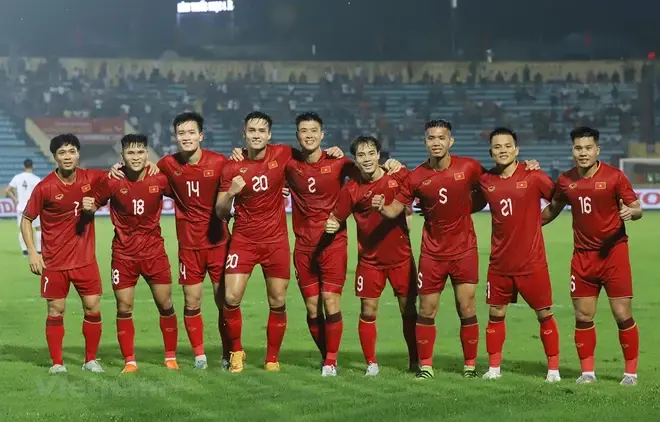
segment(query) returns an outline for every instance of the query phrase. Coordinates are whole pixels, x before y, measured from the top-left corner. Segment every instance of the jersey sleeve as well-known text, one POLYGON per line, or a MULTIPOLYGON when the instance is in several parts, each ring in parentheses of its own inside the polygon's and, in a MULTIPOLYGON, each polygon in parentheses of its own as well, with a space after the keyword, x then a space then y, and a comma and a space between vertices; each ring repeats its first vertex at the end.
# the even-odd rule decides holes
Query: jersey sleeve
POLYGON ((555 184, 549 176, 545 173, 541 171, 533 171, 532 173, 538 187, 541 197, 549 202, 553 197, 553 193, 555 189, 555 184))
POLYGON ((36 186, 31 195, 23 212, 24 216, 31 221, 36 219, 40 214, 43 207, 43 184, 41 183, 36 186))
POLYGON ((222 175, 220 181, 219 192, 228 192, 232 182, 233 176, 233 163, 229 163, 225 165, 222 171, 222 175))
POLYGON ((98 185, 94 195, 96 207, 101 207, 107 204, 110 199, 111 195, 110 179, 103 179, 98 185))
POLYGON ((351 189, 351 185, 346 185, 341 188, 333 214, 338 221, 345 221, 351 215, 353 208, 353 203, 351 189))
POLYGON ((411 206, 414 199, 414 191, 415 187, 412 182, 410 175, 408 175, 405 179, 401 181, 401 186, 399 190, 394 199, 396 201, 406 206, 411 206))
POLYGON ((16 174, 11 180, 8 186, 14 189, 18 189, 19 185, 18 180, 18 178, 16 174))
POLYGON ((564 204, 568 203, 568 199, 566 196, 562 187, 562 176, 560 176, 555 185, 555 186, 552 197, 552 201, 558 202, 564 204))
POLYGON ((402 187, 404 183, 407 179, 410 173, 410 172, 407 168, 403 167, 397 172, 392 174, 391 173, 391 177, 396 180, 399 184, 402 187))
POLYGON ((173 192, 166 175, 162 173, 160 173, 155 176, 158 178, 159 184, 162 190, 163 195, 169 197, 173 197, 173 192))
POLYGON ((162 172, 166 173, 167 165, 166 157, 162 157, 157 163, 157 166, 161 172, 162 172))
POLYGON ((623 200, 624 204, 629 205, 634 202, 638 200, 638 197, 634 191, 632 186, 625 174, 621 171, 619 171, 617 181, 615 186, 615 190, 618 198, 619 199, 623 200))

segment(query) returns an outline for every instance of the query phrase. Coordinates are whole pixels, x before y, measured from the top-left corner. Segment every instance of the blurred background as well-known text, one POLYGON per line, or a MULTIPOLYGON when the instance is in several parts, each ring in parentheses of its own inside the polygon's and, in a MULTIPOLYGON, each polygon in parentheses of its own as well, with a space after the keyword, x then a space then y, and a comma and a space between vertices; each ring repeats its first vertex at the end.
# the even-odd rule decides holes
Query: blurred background
POLYGON ((225 153, 241 143, 242 116, 255 109, 274 116, 274 141, 295 144, 294 115, 304 111, 316 111, 325 119, 326 144, 346 148, 354 136, 367 132, 381 138, 388 153, 413 168, 424 160, 423 121, 439 117, 453 121, 455 139, 453 154, 473 156, 489 167, 487 133, 497 125, 510 126, 519 133, 522 158, 536 158, 553 178, 572 166, 569 132, 576 125, 592 125, 601 130, 602 160, 623 168, 638 189, 648 188, 644 206, 660 204, 660 146, 657 141, 659 97, 655 49, 660 50, 659 2, 635 0, 624 2, 546 0, 234 0, 212 1, 141 0, 88 1, 78 0, 4 0, 0 22, 0 184, 6 185, 28 157, 35 162, 35 172, 42 177, 55 167, 46 145, 51 137, 62 132, 74 132, 83 140, 82 165, 104 167, 116 162, 118 141, 124 133, 139 131, 151 137, 153 158, 176 151, 171 125, 172 116, 188 109, 202 112, 207 120, 205 147, 225 153))

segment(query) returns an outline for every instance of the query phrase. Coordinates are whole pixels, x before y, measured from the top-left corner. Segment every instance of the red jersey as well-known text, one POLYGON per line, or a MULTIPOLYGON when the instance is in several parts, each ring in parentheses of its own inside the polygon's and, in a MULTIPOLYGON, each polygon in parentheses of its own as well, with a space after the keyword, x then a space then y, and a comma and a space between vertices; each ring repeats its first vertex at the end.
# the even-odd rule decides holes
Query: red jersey
POLYGON ((593 177, 585 178, 581 177, 575 167, 561 175, 558 180, 553 199, 570 205, 573 219, 574 241, 574 248, 584 250, 599 250, 610 247, 618 243, 627 241, 627 237, 624 223, 619 216, 619 199, 628 205, 638 199, 629 181, 623 172, 600 161, 597 170, 593 177))
POLYGON ((472 191, 479 188, 479 178, 485 170, 477 160, 452 155, 449 167, 444 170, 434 170, 427 161, 412 171, 394 200, 406 205, 411 205, 414 198, 418 198, 420 207, 425 219, 422 236, 421 254, 437 260, 451 260, 458 259, 471 250, 477 247, 476 236, 471 216, 472 200, 472 191))
POLYGON ((75 180, 69 184, 63 182, 55 172, 49 173, 35 188, 22 215, 32 221, 40 216, 42 232, 42 255, 46 266, 49 270, 58 271, 68 270, 83 267, 96 262, 95 251, 95 237, 94 214, 82 212, 82 197, 92 197, 100 182, 107 177, 107 171, 77 168, 75 172, 75 180))
POLYGON ((229 239, 229 231, 227 222, 217 217, 215 211, 216 198, 222 172, 228 161, 224 155, 208 150, 202 150, 202 156, 197 164, 187 164, 178 153, 163 157, 158 163, 159 168, 169 181, 175 203, 175 212, 177 237, 180 249, 187 249, 196 250, 213 248, 226 243, 229 239))
POLYGON ((246 159, 239 162, 231 161, 225 166, 222 176, 220 187, 220 192, 228 192, 233 178, 240 175, 246 183, 243 189, 234 199, 235 221, 233 227, 233 236, 238 237, 250 242, 261 243, 270 243, 279 242, 288 237, 284 197, 281 192, 285 185, 285 168, 292 155, 292 149, 289 145, 271 144, 266 147, 266 153, 264 158, 259 160, 246 159))
MULTIPOLYGON (((286 166, 286 178, 292 195, 292 216, 293 228, 296 239, 296 249, 313 251, 319 244, 323 235, 327 236, 324 230, 325 223, 339 196, 340 191, 345 179, 355 168, 354 163, 346 157, 339 159, 328 157, 324 151, 321 157, 316 163, 309 163, 296 157, 292 158, 286 166)), ((346 230, 344 226, 340 231, 335 234, 333 242, 347 242, 346 230)))
POLYGON ((381 267, 394 267, 410 259, 412 255, 406 218, 403 212, 394 219, 388 219, 371 206, 373 195, 384 195, 386 205, 391 203, 410 171, 404 168, 392 175, 384 174, 379 180, 372 182, 350 180, 342 187, 333 215, 340 221, 345 221, 352 213, 356 222, 358 245, 358 256, 359 262, 369 265, 381 267))
POLYGON ((160 219, 163 195, 171 196, 171 192, 167 178, 162 172, 153 176, 146 175, 142 180, 132 181, 125 178, 119 180, 113 179, 107 179, 101 183, 95 194, 95 200, 98 207, 103 206, 109 202, 111 219, 115 228, 115 234, 112 245, 113 254, 122 259, 133 260, 148 260, 165 254, 164 241, 161 234, 160 219))
POLYGON ((541 198, 551 201, 555 183, 543 172, 536 170, 526 170, 524 163, 519 163, 512 176, 505 178, 501 177, 496 170, 491 170, 480 177, 480 184, 484 197, 489 205, 492 218, 491 251, 489 271, 503 275, 522 275, 531 274, 540 268, 547 267, 547 262, 542 231, 541 212, 541 198))

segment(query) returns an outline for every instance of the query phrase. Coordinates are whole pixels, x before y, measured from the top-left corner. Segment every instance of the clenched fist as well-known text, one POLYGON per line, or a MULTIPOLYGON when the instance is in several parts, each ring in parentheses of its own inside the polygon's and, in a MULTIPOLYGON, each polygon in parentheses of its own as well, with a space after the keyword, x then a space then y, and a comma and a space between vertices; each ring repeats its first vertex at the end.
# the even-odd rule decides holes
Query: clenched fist
POLYGON ((340 225, 339 221, 335 218, 333 214, 331 213, 325 224, 325 232, 330 234, 334 234, 335 233, 340 229, 340 225))
POLYGON ((230 194, 235 195, 239 194, 242 190, 246 184, 246 183, 240 174, 239 176, 235 176, 232 180, 231 187, 230 185, 229 192, 230 194))
POLYGON ((83 211, 90 212, 94 212, 95 210, 95 201, 93 197, 83 197, 82 200, 82 207, 83 211))
POLYGON ((372 207, 378 210, 378 211, 382 210, 385 203, 384 195, 374 195, 372 198, 372 207))

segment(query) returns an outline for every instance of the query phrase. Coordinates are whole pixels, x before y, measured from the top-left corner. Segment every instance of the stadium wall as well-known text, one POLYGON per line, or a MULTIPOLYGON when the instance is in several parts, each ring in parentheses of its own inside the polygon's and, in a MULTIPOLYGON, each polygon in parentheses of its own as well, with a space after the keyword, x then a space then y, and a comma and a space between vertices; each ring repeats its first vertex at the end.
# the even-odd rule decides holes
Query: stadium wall
MULTIPOLYGON (((660 188, 656 188, 654 189, 636 189, 635 191, 640 199, 643 209, 650 210, 660 210, 660 188)), ((0 218, 16 218, 16 207, 10 198, 0 198, 0 218)), ((172 199, 164 197, 162 215, 174 215, 174 203, 172 199)), ((109 211, 108 206, 105 206, 98 210, 96 215, 101 216, 109 216, 109 211)), ((286 212, 291 213, 291 202, 290 198, 286 198, 285 201, 286 212)), ((545 205, 544 201, 541 202, 541 208, 545 205)), ((489 211, 488 206, 482 211, 489 211)))

